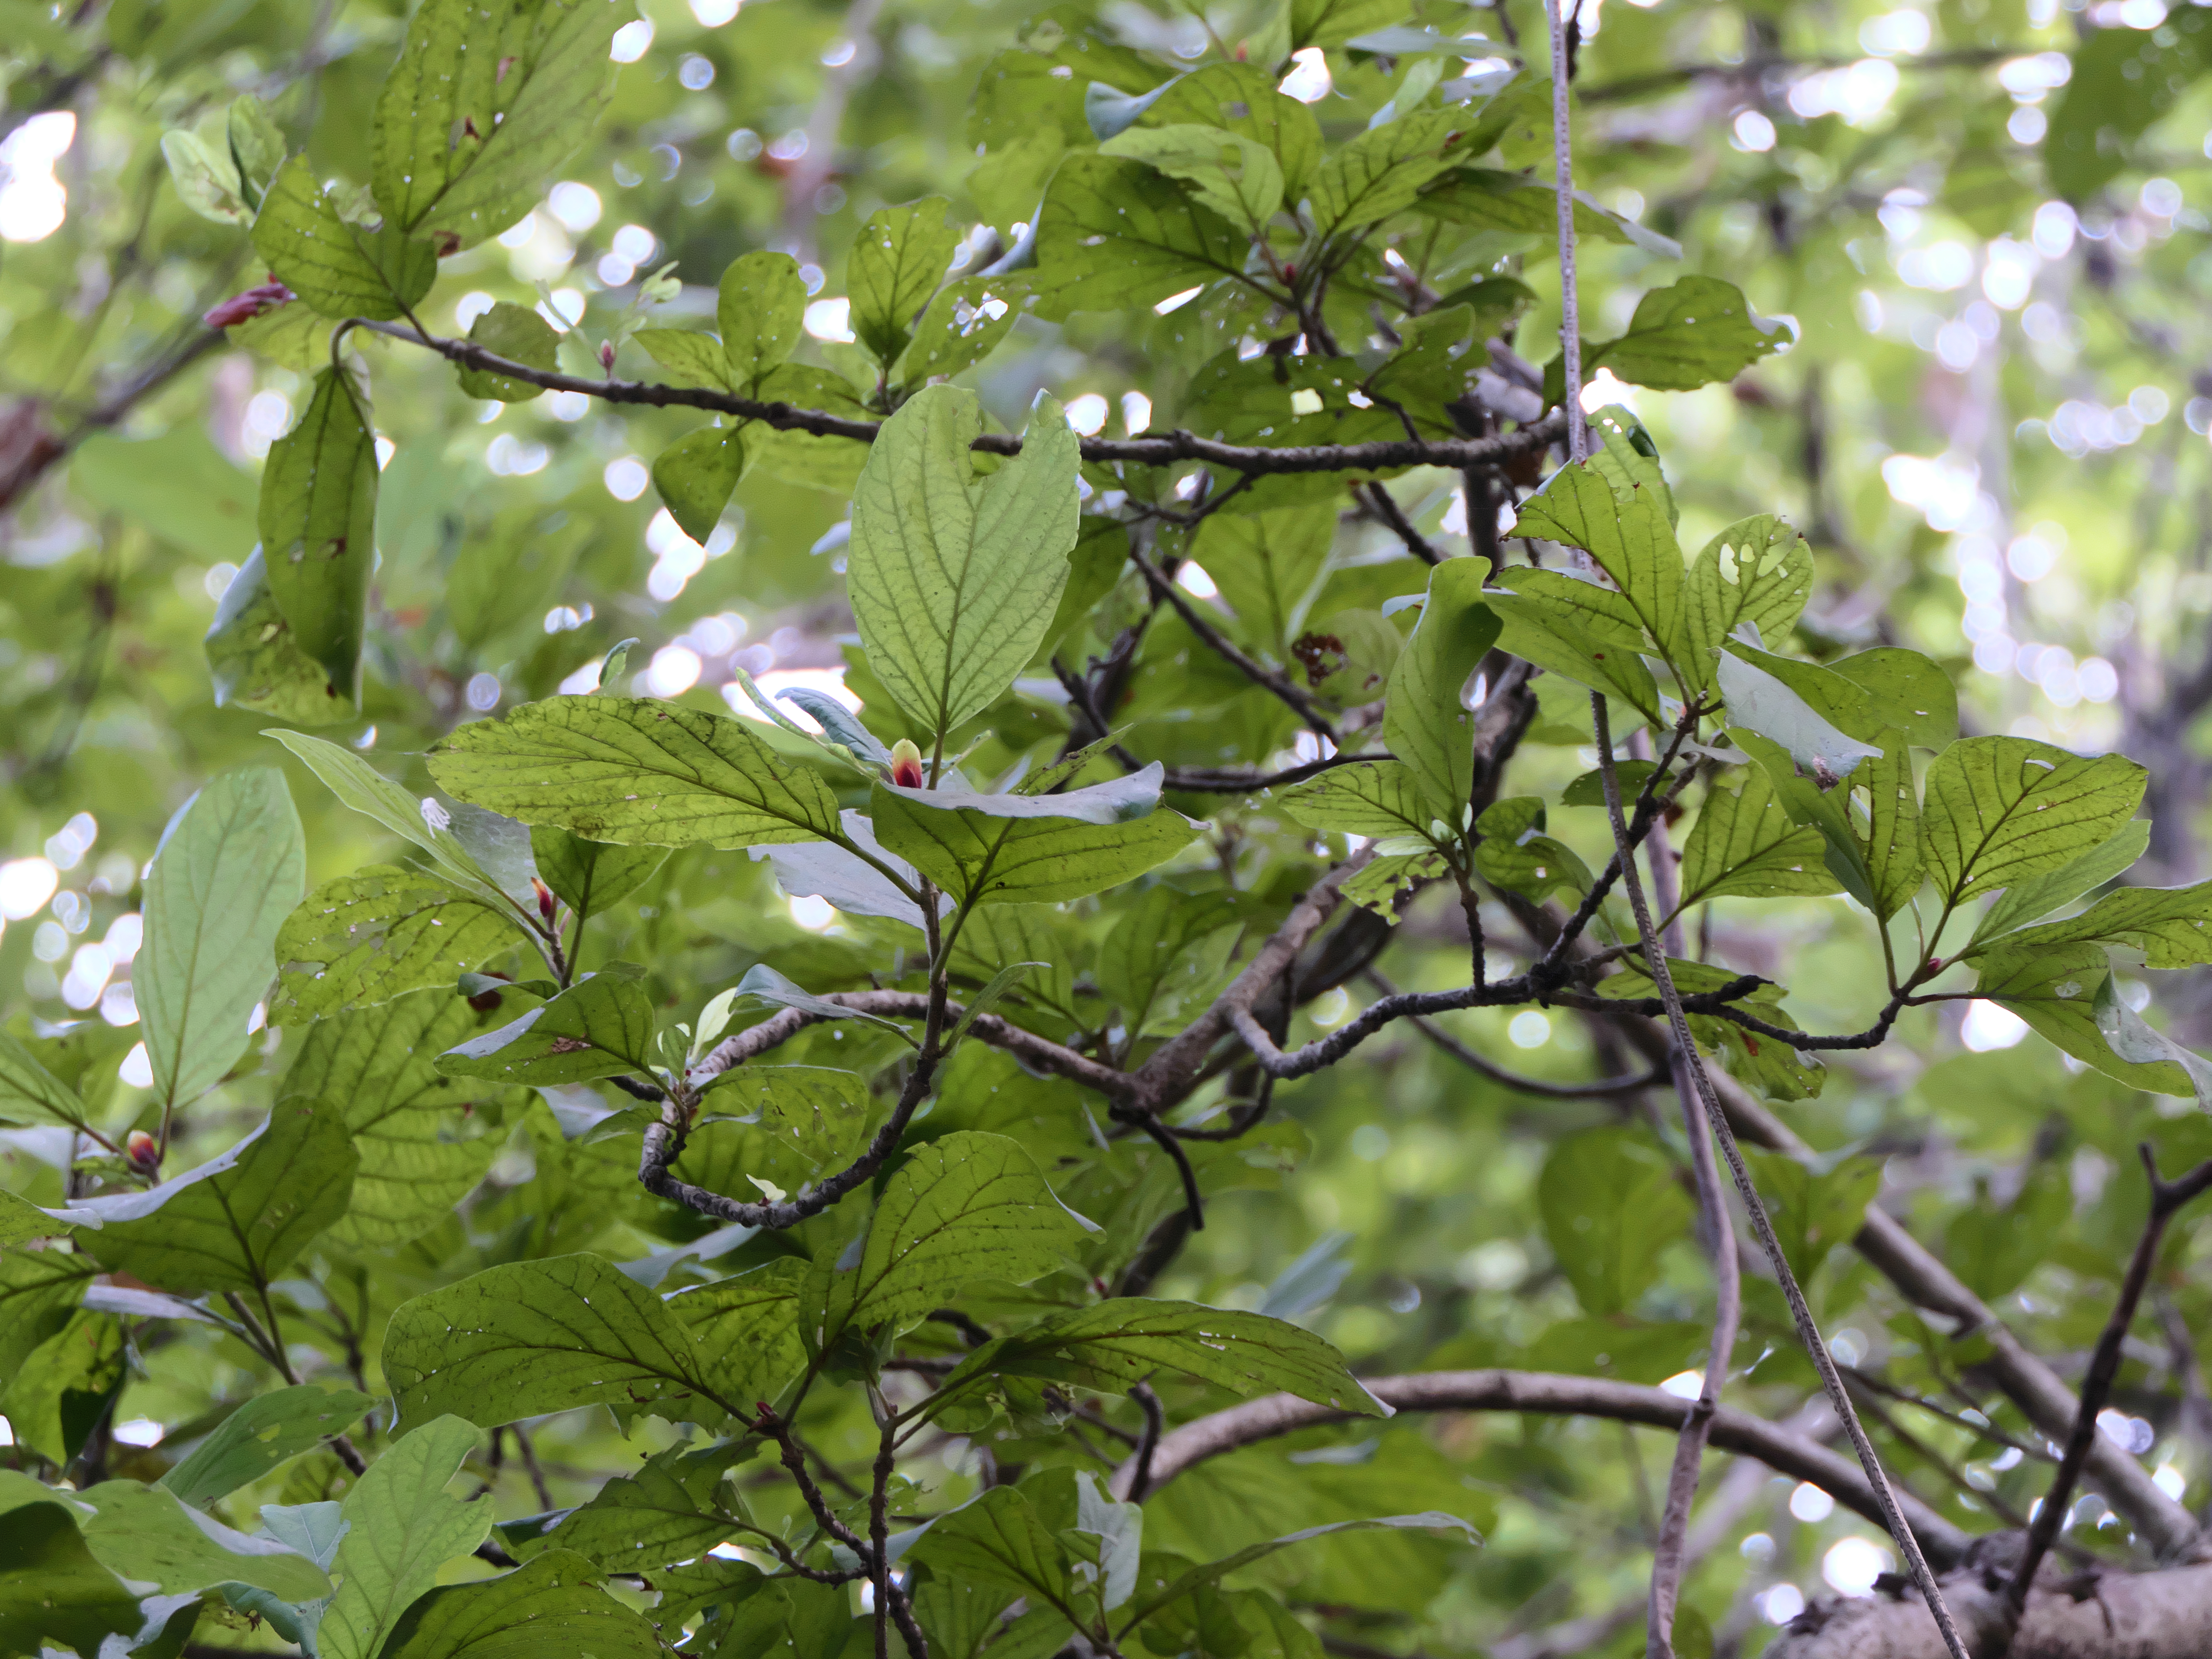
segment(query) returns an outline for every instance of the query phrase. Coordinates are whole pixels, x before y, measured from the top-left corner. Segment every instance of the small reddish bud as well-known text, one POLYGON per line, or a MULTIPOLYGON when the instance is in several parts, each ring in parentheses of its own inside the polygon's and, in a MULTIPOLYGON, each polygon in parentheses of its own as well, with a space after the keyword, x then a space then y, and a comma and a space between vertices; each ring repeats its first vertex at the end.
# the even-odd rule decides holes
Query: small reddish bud
POLYGON ((283 283, 273 279, 269 283, 245 290, 218 304, 204 314, 203 322, 210 328, 225 329, 248 320, 291 301, 295 296, 283 283))
POLYGON ((533 875, 532 880, 541 916, 549 922, 553 919, 556 907, 556 901, 554 894, 541 878, 533 875))
POLYGON ((898 787, 914 788, 922 787, 925 782, 920 750, 911 740, 901 738, 894 745, 891 751, 891 781, 898 787))
POLYGON ((602 342, 598 350, 598 357, 604 372, 611 376, 616 358, 616 349, 612 342, 602 342))
POLYGON ((126 1137, 125 1152, 131 1163, 143 1170, 149 1171, 158 1167, 160 1161, 160 1150, 154 1135, 143 1130, 133 1130, 126 1137))

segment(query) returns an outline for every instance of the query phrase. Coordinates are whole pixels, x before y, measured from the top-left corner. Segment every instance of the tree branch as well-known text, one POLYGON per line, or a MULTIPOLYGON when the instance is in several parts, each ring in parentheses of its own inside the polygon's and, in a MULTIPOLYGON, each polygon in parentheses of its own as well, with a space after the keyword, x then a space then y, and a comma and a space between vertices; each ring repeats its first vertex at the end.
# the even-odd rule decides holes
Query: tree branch
MULTIPOLYGON (((1674 1433, 1679 1427, 1686 1402, 1659 1389, 1580 1376, 1498 1370, 1423 1373, 1361 1380, 1368 1393, 1395 1410, 1408 1412, 1510 1412, 1619 1419, 1674 1433)), ((1316 1425, 1353 1420, 1353 1413, 1275 1394, 1197 1419, 1163 1436, 1153 1453, 1151 1491, 1156 1492, 1178 1474, 1212 1457, 1316 1425)), ((1722 1406, 1714 1416, 1711 1441, 1720 1449, 1755 1458, 1778 1472, 1820 1486, 1856 1513, 1879 1524, 1881 1511, 1863 1473, 1853 1462, 1809 1437, 1735 1407, 1722 1406)), ((1951 1522, 1908 1494, 1902 1499, 1926 1553, 1948 1565, 1964 1559, 1971 1539, 1951 1522)), ((1111 1486, 1125 1501, 1136 1470, 1133 1457, 1116 1470, 1111 1486)))
MULTIPOLYGON (((1270 447, 1237 446, 1205 439, 1185 430, 1135 439, 1083 438, 1079 447, 1085 461, 1163 466, 1192 460, 1251 476, 1381 471, 1416 465, 1492 466, 1547 448, 1565 429, 1563 417, 1550 416, 1509 433, 1478 439, 1424 441, 1393 440, 1349 445, 1270 447)), ((418 334, 409 325, 355 319, 351 325, 434 352, 459 365, 513 378, 546 390, 575 392, 616 404, 691 408, 762 422, 775 428, 872 442, 882 424, 709 389, 653 383, 583 378, 514 362, 467 340, 418 334)), ((1021 439, 1012 434, 984 434, 971 447, 979 453, 1011 456, 1020 453, 1021 439)))
POLYGON ((1881 1469, 1878 1457, 1857 1417, 1741 1155, 1692 1033, 1634 866, 1613 761, 1606 700, 1601 692, 1591 692, 1591 708, 1600 769, 1621 867, 1622 882, 1630 900, 1650 973, 1664 1004, 1678 1060, 1693 1084, 1760 1244, 1788 1302, 1801 1340, 1820 1375, 1824 1389, 1851 1440, 1888 1529, 1942 1633, 1953 1659, 1970 1659, 1943 1601, 1941 1589, 1881 1469))

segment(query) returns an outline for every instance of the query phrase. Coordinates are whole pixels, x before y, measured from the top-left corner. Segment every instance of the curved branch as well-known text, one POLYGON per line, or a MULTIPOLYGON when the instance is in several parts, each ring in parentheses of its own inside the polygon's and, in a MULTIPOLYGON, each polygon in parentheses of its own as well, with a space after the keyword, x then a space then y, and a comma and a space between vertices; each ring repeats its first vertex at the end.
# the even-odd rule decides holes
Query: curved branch
POLYGON ((1194 635, 1252 681, 1279 699, 1316 734, 1334 740, 1335 727, 1321 711, 1317 701, 1285 674, 1273 671, 1249 656, 1217 629, 1199 616, 1176 585, 1132 545, 1129 555, 1157 599, 1167 601, 1194 635))
MULTIPOLYGON (((1494 466, 1548 447, 1565 432, 1565 416, 1555 414, 1510 433, 1478 439, 1431 441, 1396 440, 1337 446, 1248 447, 1218 442, 1182 429, 1157 436, 1118 440, 1083 438, 1079 447, 1085 461, 1164 466, 1194 460, 1250 476, 1377 471, 1419 465, 1447 467, 1494 466)), ((591 380, 515 362, 466 340, 418 334, 404 325, 356 319, 352 325, 433 351, 457 364, 510 378, 545 390, 574 392, 611 403, 654 407, 686 407, 762 422, 776 428, 872 442, 882 424, 709 389, 612 380, 591 380)), ((984 434, 971 447, 981 453, 1018 454, 1022 440, 1012 434, 984 434)))
MULTIPOLYGON (((1563 1374, 1493 1370, 1425 1373, 1361 1380, 1368 1393, 1398 1411, 1512 1412, 1609 1419, 1676 1432, 1688 1408, 1687 1402, 1659 1389, 1563 1374)), ((1716 1447, 1755 1458, 1778 1472, 1820 1486, 1854 1512, 1879 1525, 1881 1513, 1863 1473, 1856 1463, 1811 1438, 1735 1407, 1723 1406, 1713 1417, 1711 1440, 1716 1447)), ((1153 1449, 1149 1490, 1155 1492, 1176 1475, 1205 1460, 1311 1425, 1352 1420, 1352 1413, 1276 1394, 1186 1424, 1163 1437, 1153 1449)), ((1925 1553, 1948 1566, 1965 1559, 1970 1536, 1917 1498, 1900 1492, 1899 1501, 1925 1553)), ((1115 1472, 1112 1485, 1116 1498, 1125 1498, 1136 1474, 1133 1458, 1115 1472)))

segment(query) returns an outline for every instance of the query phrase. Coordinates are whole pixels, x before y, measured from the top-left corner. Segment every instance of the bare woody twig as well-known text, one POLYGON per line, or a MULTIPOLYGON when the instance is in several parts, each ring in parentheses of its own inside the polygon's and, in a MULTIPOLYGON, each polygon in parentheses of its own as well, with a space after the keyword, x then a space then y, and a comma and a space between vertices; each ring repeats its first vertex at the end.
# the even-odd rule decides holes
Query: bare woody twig
POLYGON ((2150 1212, 2127 1269, 2117 1302, 2095 1349, 2081 1387, 2080 1402, 2059 1468, 2029 1530, 2027 1544, 2009 1584, 2008 1601, 2015 1616, 2025 1610, 2028 1591, 2043 1559, 2057 1537, 2092 1444, 2100 1432, 2097 1421, 2118 1375, 2124 1340, 2146 1288, 2166 1226, 2174 1214, 2212 1186, 2212 1160, 2208 1160, 2172 1183, 2159 1176, 2153 1148, 2147 1143, 2138 1148, 2150 1185, 2150 1212))
MULTIPOLYGON (((1550 416, 1510 432, 1485 438, 1440 441, 1388 440, 1357 444, 1272 447, 1230 445, 1182 431, 1132 439, 1083 438, 1080 447, 1085 461, 1165 466, 1193 460, 1249 476, 1372 471, 1413 465, 1495 466, 1523 454, 1541 453, 1565 432, 1564 417, 1550 416)), ((847 418, 777 401, 763 401, 711 389, 574 376, 515 362, 466 340, 418 334, 408 325, 356 319, 349 325, 435 352, 461 366, 494 373, 550 391, 570 391, 618 404, 690 408, 759 421, 773 428, 872 442, 881 422, 847 418)), ((986 433, 972 445, 979 453, 1018 454, 1022 440, 1012 434, 986 433)))
POLYGON ((1649 971, 1663 1002, 1676 1051, 1695 1088, 1763 1249, 1785 1294, 1802 1342, 1820 1373, 1831 1404, 1852 1441, 1887 1528, 1900 1551, 1954 1659, 1969 1657, 1912 1528, 1906 1522, 1807 1304, 1749 1175, 1694 1041, 1629 854, 1604 696, 1592 692, 1594 728, 1609 811, 1622 863, 1622 880, 1634 911, 1649 971))

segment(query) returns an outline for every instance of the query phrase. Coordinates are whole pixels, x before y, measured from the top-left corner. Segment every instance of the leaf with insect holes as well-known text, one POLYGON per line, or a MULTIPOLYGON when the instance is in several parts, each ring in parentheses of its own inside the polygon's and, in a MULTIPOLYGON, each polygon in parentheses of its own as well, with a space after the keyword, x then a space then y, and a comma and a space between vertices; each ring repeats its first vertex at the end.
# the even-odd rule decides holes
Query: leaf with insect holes
POLYGON ((1946 906, 2057 869, 2106 842, 2134 815, 2143 796, 2148 775, 2144 768, 2117 753, 2084 758, 2048 744, 2023 738, 1993 736, 1960 739, 1937 755, 1925 778, 1921 841, 1930 874, 1946 906))

